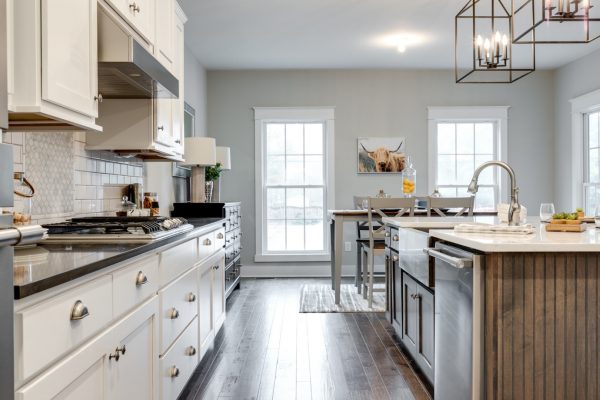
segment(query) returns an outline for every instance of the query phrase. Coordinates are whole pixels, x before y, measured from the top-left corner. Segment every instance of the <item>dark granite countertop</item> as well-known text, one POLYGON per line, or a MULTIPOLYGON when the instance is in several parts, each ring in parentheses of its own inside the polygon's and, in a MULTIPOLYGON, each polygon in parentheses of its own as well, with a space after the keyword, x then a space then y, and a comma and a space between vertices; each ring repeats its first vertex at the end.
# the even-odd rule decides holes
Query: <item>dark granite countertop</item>
POLYGON ((31 248, 15 250, 14 269, 14 299, 21 299, 86 275, 153 250, 199 235, 208 226, 224 221, 220 218, 195 218, 187 221, 195 227, 195 230, 161 240, 145 244, 76 244, 72 245, 64 244, 41 245, 31 248))

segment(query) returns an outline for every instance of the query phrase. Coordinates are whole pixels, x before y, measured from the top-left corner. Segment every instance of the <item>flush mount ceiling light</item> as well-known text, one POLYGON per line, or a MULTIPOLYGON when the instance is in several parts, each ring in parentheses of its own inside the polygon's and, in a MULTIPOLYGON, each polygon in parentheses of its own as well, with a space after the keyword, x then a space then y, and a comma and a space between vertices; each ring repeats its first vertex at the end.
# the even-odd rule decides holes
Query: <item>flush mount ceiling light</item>
MULTIPOLYGON (((512 23, 512 11, 510 3, 505 0, 469 0, 455 18, 455 77, 457 83, 512 83, 535 71, 535 49, 533 44, 517 46, 513 46, 511 41, 512 23)), ((533 31, 529 35, 534 36, 533 31)))
POLYGON ((423 35, 421 35, 414 33, 408 33, 397 33, 385 35, 379 37, 374 40, 374 42, 377 46, 395 48, 398 52, 403 53, 410 47, 416 46, 421 44, 426 41, 423 35))
POLYGON ((588 43, 600 37, 600 6, 593 7, 592 0, 512 0, 514 13, 513 14, 513 42, 519 44, 561 44, 588 43))

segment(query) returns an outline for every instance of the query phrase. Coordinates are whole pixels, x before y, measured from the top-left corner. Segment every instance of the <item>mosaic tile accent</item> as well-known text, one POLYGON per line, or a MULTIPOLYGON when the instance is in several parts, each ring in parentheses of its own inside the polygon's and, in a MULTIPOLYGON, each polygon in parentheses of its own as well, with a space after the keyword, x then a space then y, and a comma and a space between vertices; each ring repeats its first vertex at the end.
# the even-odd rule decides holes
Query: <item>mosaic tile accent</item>
POLYGON ((57 133, 54 134, 25 135, 22 152, 23 167, 25 175, 34 186, 36 190, 32 210, 32 215, 46 215, 70 213, 74 212, 74 192, 72 168, 73 164, 73 135, 68 133, 57 133))
MULTIPOLYGON (((39 132, 31 133, 9 132, 3 134, 3 142, 13 145, 14 171, 23 171, 36 189, 33 204, 33 214, 32 219, 34 223, 48 223, 61 221, 76 216, 103 215, 113 215, 120 207, 120 202, 128 185, 136 183, 143 184, 143 162, 138 159, 122 158, 111 152, 85 151, 85 132, 39 132)), ((21 199, 15 197, 16 207, 21 199)))

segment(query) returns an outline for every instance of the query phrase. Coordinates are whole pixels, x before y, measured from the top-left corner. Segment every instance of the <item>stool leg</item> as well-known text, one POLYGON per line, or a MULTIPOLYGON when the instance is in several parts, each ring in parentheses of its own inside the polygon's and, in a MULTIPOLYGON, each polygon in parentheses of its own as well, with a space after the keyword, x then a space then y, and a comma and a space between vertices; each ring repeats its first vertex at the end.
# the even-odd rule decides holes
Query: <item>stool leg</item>
POLYGON ((361 285, 363 289, 363 299, 367 299, 368 290, 367 289, 367 282, 364 278, 365 274, 367 274, 368 268, 368 254, 367 250, 363 246, 362 253, 362 264, 364 267, 362 268, 364 273, 362 274, 361 275, 361 285))
POLYGON ((358 290, 359 295, 361 293, 360 286, 361 281, 360 283, 359 277, 361 273, 361 244, 357 242, 356 245, 357 246, 356 253, 356 269, 355 282, 355 286, 358 290))
POLYGON ((374 251, 371 251, 369 255, 369 290, 368 307, 372 309, 373 297, 373 291, 374 269, 374 251))

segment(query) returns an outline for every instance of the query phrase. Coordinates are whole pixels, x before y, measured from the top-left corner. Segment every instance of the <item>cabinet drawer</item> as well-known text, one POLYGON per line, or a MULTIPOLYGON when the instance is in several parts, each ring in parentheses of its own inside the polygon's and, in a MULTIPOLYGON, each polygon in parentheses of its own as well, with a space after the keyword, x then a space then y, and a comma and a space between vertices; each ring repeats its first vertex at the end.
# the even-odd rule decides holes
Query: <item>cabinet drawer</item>
POLYGON ((112 281, 111 276, 104 276, 17 313, 15 322, 17 331, 15 349, 17 355, 16 378, 19 381, 26 379, 43 367, 61 355, 72 349, 99 331, 112 320, 112 281), (76 305, 84 306, 79 308, 81 319, 71 315, 75 310, 76 305))
POLYGON ((198 310, 198 269, 194 268, 171 284, 159 292, 160 302, 160 327, 161 331, 160 338, 160 353, 164 353, 171 344, 197 314, 198 310))
POLYGON ((187 327, 184 332, 178 339, 173 346, 160 360, 160 388, 162 400, 176 400, 195 369, 198 363, 198 351, 197 347, 198 339, 198 322, 196 317, 187 327))
POLYGON ((118 271, 113 274, 113 311, 114 316, 118 316, 131 309, 154 294, 158 289, 158 271, 159 259, 158 254, 154 256, 141 260, 118 271))
POLYGON ((222 228, 214 232, 215 237, 214 244, 214 250, 218 250, 219 249, 224 248, 226 239, 225 229, 223 228, 222 228))
POLYGON ((204 235, 199 238, 199 255, 198 260, 202 260, 211 255, 212 255, 215 249, 215 232, 211 232, 204 235))
POLYGON ((197 239, 194 239, 160 253, 160 265, 159 269, 160 277, 160 285, 163 286, 193 267, 198 258, 197 251, 197 239))

